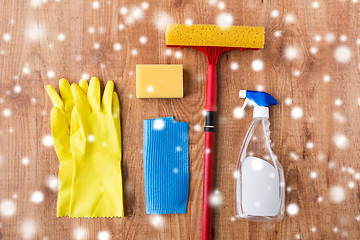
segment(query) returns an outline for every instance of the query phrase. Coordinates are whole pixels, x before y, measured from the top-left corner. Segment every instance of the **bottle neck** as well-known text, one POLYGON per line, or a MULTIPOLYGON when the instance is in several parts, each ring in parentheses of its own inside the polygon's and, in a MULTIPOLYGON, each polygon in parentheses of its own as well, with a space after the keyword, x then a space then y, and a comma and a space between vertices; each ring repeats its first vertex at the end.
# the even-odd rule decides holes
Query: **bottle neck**
POLYGON ((254 109, 253 114, 253 118, 264 118, 269 119, 269 108, 267 107, 259 106, 255 106, 254 109))

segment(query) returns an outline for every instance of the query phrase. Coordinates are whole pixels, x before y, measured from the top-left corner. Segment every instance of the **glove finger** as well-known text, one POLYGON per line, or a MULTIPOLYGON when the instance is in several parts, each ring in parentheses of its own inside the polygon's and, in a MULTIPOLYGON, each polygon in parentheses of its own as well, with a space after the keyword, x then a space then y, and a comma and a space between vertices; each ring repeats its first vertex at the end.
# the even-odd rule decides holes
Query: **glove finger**
POLYGON ((61 98, 54 88, 50 85, 47 85, 46 88, 46 90, 52 102, 54 107, 57 107, 64 110, 64 106, 63 102, 61 98))
POLYGON ((113 92, 112 97, 112 111, 113 117, 117 118, 120 117, 120 106, 118 96, 116 92, 113 92))
POLYGON ((82 116, 86 117, 87 114, 90 114, 91 110, 91 108, 88 102, 86 94, 85 94, 77 84, 72 84, 71 86, 71 90, 74 97, 75 105, 76 110, 77 108, 77 114, 81 117, 82 116))
POLYGON ((100 111, 100 83, 98 78, 94 77, 92 77, 89 85, 87 97, 89 103, 92 108, 97 110, 100 111))
POLYGON ((70 142, 71 148, 74 154, 76 151, 81 153, 85 151, 85 145, 87 133, 85 128, 84 125, 86 124, 80 122, 78 113, 77 112, 77 108, 74 108, 72 113, 70 131, 70 142), (78 137, 76 137, 76 135, 80 135, 80 142, 78 137))
POLYGON ((65 111, 69 112, 69 111, 71 112, 74 106, 74 101, 69 82, 65 79, 63 78, 59 80, 59 84, 60 92, 65 107, 65 111))
POLYGON ((84 79, 80 79, 79 83, 79 87, 82 89, 85 94, 87 94, 88 90, 88 86, 89 88, 87 81, 84 79))
POLYGON ((71 157, 70 140, 70 126, 66 118, 66 114, 59 108, 57 107, 53 107, 51 111, 51 129, 54 142, 54 146, 60 161, 65 160, 69 158, 69 154, 71 157))
POLYGON ((72 136, 77 133, 80 129, 80 125, 77 113, 76 108, 74 108, 71 119, 70 134, 72 136))
POLYGON ((120 108, 119 99, 116 92, 113 92, 112 103, 112 116, 114 119, 115 127, 116 131, 118 134, 119 146, 120 158, 121 160, 121 131, 120 114, 120 108))
POLYGON ((112 81, 108 81, 105 88, 102 99, 102 110, 106 112, 107 113, 111 113, 112 107, 112 99, 114 88, 114 82, 112 81))

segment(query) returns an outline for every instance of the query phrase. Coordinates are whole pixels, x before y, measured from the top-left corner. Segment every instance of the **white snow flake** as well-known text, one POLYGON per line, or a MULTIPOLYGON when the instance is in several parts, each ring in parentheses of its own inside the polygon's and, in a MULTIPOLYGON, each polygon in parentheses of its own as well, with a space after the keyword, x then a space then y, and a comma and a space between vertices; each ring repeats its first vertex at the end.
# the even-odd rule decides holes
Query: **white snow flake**
POLYGON ((279 10, 275 9, 271 11, 271 17, 275 18, 279 17, 279 10))
POLYGON ((285 16, 285 23, 290 24, 292 24, 296 22, 296 17, 293 15, 295 14, 289 13, 285 16))
POLYGON ((156 130, 163 130, 165 127, 165 121, 162 119, 157 119, 153 121, 155 122, 154 123, 153 128, 156 130))
POLYGON ((345 198, 345 192, 343 188, 343 187, 336 185, 331 187, 329 192, 330 200, 335 203, 339 203, 343 201, 345 198))
POLYGON ((37 226, 36 225, 33 221, 29 220, 24 220, 26 221, 22 222, 20 230, 21 232, 22 239, 26 240, 29 239, 33 239, 36 234, 37 230, 37 226))
POLYGON ((300 119, 303 115, 303 110, 299 107, 294 107, 291 112, 291 114, 292 118, 296 119, 300 119))
POLYGON ((98 9, 100 6, 99 2, 97 1, 93 1, 92 4, 93 9, 98 9))
POLYGON ((22 165, 27 166, 29 163, 29 158, 27 157, 23 157, 21 160, 22 165))
POLYGON ((171 16, 165 12, 163 12, 161 11, 155 15, 154 22, 155 27, 159 30, 165 30, 167 26, 167 24, 173 21, 171 16))
POLYGON ((336 48, 334 52, 334 57, 337 62, 342 63, 348 63, 351 58, 352 54, 350 48, 346 46, 340 46, 336 48))
POLYGON ((11 110, 7 108, 8 109, 4 109, 3 112, 2 111, 4 117, 10 117, 11 115, 11 110))
POLYGON ((6 200, 1 201, 0 206, 0 215, 4 217, 10 217, 14 215, 16 211, 16 206, 13 200, 8 199, 6 200))
POLYGON ((288 215, 293 216, 297 215, 299 211, 299 208, 297 204, 295 203, 290 203, 286 208, 286 210, 288 214, 288 215))
POLYGON ((115 43, 113 47, 115 51, 120 51, 122 49, 122 45, 119 43, 115 43))
POLYGON ((298 58, 298 49, 296 47, 290 46, 291 47, 287 47, 285 50, 285 57, 289 60, 293 60, 298 58))
POLYGON ((191 26, 193 24, 193 20, 189 18, 187 18, 184 23, 189 26, 191 26))
POLYGON ((338 147, 340 149, 346 149, 348 147, 349 143, 349 142, 346 136, 340 133, 336 133, 333 137, 333 142, 337 148, 338 147))
POLYGON ((86 239, 88 234, 87 235, 87 230, 84 228, 80 227, 76 227, 74 230, 73 235, 74 239, 77 240, 82 240, 86 239))
POLYGON ((100 231, 98 234, 98 240, 110 240, 110 233, 107 231, 100 231))
POLYGON ((64 41, 66 37, 65 34, 61 33, 59 33, 57 39, 60 41, 64 41))
POLYGON ((47 73, 48 78, 54 78, 55 76, 55 72, 52 70, 48 70, 47 73))
POLYGON ((213 207, 218 207, 222 204, 223 200, 223 197, 219 190, 215 189, 217 190, 212 191, 214 192, 210 194, 209 199, 209 204, 213 207))
POLYGON ((233 112, 233 116, 237 119, 241 119, 245 117, 245 112, 241 107, 237 107, 235 108, 234 108, 233 112))
POLYGON ((264 66, 263 61, 259 59, 257 59, 253 61, 252 64, 252 68, 255 72, 259 72, 263 70, 264 66))
POLYGON ((52 147, 53 145, 53 139, 51 135, 45 135, 42 139, 42 144, 46 147, 52 147))
POLYGON ((11 40, 11 35, 9 33, 5 33, 3 36, 3 40, 7 42, 11 40))
POLYGON ((238 70, 239 66, 240 65, 236 62, 232 62, 230 66, 231 70, 235 71, 238 70))
POLYGON ((31 202, 36 203, 34 204, 38 204, 42 202, 43 202, 44 198, 44 197, 43 193, 39 191, 35 191, 34 193, 33 191, 31 198, 31 202))
POLYGON ((220 13, 216 18, 216 24, 220 26, 227 27, 232 25, 233 23, 233 16, 229 13, 220 13))
POLYGON ((150 215, 149 218, 150 224, 154 227, 158 229, 160 229, 164 227, 165 221, 163 216, 159 215, 150 215))
POLYGON ((139 38, 139 42, 142 44, 146 44, 148 42, 148 38, 146 36, 142 36, 139 38))
POLYGON ((46 182, 46 186, 50 189, 55 192, 59 191, 58 190, 59 185, 58 178, 55 176, 50 175, 50 176, 47 177, 46 182))
POLYGON ((315 2, 312 2, 312 8, 317 9, 319 8, 319 3, 317 1, 313 1, 315 2))

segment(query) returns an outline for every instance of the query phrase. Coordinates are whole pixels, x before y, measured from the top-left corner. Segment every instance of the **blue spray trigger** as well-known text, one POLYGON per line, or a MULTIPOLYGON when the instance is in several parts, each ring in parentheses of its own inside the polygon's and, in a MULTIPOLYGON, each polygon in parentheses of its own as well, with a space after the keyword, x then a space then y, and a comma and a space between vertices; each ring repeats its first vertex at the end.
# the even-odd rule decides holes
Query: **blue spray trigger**
POLYGON ((252 91, 246 90, 246 98, 247 98, 253 101, 256 105, 265 107, 269 107, 269 105, 275 105, 278 103, 274 97, 269 94, 265 92, 256 91, 252 91))

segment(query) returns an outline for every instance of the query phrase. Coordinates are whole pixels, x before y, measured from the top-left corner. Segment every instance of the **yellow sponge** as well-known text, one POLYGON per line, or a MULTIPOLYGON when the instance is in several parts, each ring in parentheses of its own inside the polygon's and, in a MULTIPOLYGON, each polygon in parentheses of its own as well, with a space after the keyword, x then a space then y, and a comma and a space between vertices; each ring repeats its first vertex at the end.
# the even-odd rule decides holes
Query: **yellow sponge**
POLYGON ((263 27, 254 27, 236 26, 224 27, 216 25, 199 25, 171 24, 167 24, 166 41, 166 45, 175 46, 208 46, 229 47, 252 48, 263 48, 265 39, 263 27))
POLYGON ((165 65, 167 64, 162 65, 156 64, 158 65, 136 65, 136 94, 137 98, 183 98, 183 67, 181 64, 165 65))

